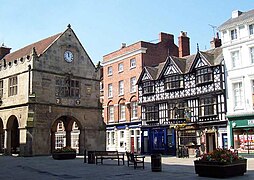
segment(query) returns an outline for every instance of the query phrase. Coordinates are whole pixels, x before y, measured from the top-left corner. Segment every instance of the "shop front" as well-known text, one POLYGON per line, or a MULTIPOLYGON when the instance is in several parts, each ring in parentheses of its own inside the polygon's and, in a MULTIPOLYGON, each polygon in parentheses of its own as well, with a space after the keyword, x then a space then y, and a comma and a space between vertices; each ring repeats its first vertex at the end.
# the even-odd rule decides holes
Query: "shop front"
POLYGON ((176 144, 175 129, 167 127, 142 127, 141 146, 141 153, 144 154, 151 154, 155 153, 171 155, 175 156, 176 154, 176 144))
POLYGON ((229 125, 231 137, 230 140, 232 145, 234 149, 238 150, 238 153, 243 153, 254 154, 254 116, 238 116, 236 117, 228 117, 229 119, 229 125))

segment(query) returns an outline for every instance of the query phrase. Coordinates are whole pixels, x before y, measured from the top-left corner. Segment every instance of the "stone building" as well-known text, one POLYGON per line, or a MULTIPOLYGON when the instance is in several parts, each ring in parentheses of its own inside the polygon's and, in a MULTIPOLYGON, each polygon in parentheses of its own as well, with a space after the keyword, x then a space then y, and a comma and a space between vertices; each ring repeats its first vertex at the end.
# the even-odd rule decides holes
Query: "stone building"
POLYGON ((105 149, 105 126, 101 116, 101 106, 99 100, 99 93, 100 73, 96 68, 82 45, 69 24, 68 28, 63 32, 34 43, 11 53, 9 48, 2 45, 0 48, 0 105, 0 150, 6 153, 17 153, 23 156, 44 155, 50 154, 55 148, 59 148, 65 146, 70 146, 77 149, 82 154, 84 150, 105 149))

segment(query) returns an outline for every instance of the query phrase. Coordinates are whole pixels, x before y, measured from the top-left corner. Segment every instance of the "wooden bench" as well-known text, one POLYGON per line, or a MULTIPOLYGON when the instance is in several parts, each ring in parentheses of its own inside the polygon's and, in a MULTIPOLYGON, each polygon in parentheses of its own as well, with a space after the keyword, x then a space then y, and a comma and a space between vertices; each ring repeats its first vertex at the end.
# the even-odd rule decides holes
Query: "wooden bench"
POLYGON ((96 164, 100 163, 103 164, 103 160, 106 159, 110 159, 112 160, 117 159, 118 161, 118 165, 120 165, 120 160, 122 160, 124 166, 124 153, 120 153, 117 151, 95 151, 94 154, 95 154, 95 158, 96 164))
POLYGON ((142 166, 139 167, 143 167, 144 170, 144 160, 145 156, 139 155, 135 155, 135 154, 130 152, 126 152, 126 154, 128 162, 128 166, 133 165, 134 165, 134 169, 136 169, 140 163, 142 166))

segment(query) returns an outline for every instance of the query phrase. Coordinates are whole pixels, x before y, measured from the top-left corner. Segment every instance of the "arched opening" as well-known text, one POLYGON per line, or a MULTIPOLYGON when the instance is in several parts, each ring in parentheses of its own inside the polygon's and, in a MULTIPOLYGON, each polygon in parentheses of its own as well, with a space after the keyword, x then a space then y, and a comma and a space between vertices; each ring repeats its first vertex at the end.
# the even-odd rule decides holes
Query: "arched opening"
POLYGON ((67 146, 76 149, 76 152, 79 153, 80 145, 80 132, 81 126, 79 122, 80 121, 78 121, 72 117, 67 116, 63 116, 59 118, 53 123, 51 130, 51 151, 55 150, 53 149, 58 149, 67 146))
POLYGON ((0 152, 3 153, 4 149, 4 136, 3 123, 1 117, 0 120, 0 152))
POLYGON ((11 116, 8 120, 7 125, 7 151, 13 154, 19 154, 20 148, 20 134, 18 122, 17 118, 15 116, 11 116))

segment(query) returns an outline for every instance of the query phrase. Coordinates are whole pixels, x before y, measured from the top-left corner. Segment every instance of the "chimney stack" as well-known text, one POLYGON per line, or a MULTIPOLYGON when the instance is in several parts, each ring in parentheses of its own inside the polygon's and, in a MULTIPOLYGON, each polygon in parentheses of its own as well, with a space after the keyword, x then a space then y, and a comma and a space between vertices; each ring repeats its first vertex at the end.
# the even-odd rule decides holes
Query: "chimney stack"
POLYGON ((182 57, 190 55, 190 48, 189 41, 189 37, 187 37, 187 32, 185 32, 181 31, 180 36, 178 38, 179 54, 179 57, 182 57))
POLYGON ((169 34, 161 32, 159 35, 159 42, 162 42, 170 44, 174 44, 174 36, 171 34, 169 34))
POLYGON ((10 53, 11 48, 7 48, 4 44, 5 43, 3 43, 0 48, 0 59, 1 59, 6 55, 10 53))
POLYGON ((212 49, 222 46, 220 45, 222 45, 221 40, 219 37, 218 31, 216 34, 216 37, 212 38, 214 39, 210 41, 211 50, 212 49))
POLYGON ((121 46, 121 48, 125 48, 126 47, 126 43, 122 43, 121 46))
POLYGON ((238 10, 234 10, 232 13, 232 19, 235 18, 239 17, 242 13, 242 12, 238 10))

